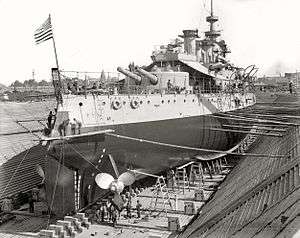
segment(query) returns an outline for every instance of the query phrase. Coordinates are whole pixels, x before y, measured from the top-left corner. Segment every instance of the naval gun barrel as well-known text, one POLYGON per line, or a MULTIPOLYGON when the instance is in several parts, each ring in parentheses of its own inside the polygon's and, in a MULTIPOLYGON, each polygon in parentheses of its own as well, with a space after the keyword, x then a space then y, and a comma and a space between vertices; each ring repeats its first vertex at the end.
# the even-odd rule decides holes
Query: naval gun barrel
POLYGON ((134 79, 136 84, 140 84, 142 79, 141 76, 138 75, 132 72, 127 70, 120 67, 119 68, 118 66, 117 71, 132 79, 134 79))
POLYGON ((158 78, 156 76, 149 72, 139 67, 137 67, 135 68, 138 73, 145 77, 149 79, 151 84, 154 85, 156 85, 158 82, 158 78))

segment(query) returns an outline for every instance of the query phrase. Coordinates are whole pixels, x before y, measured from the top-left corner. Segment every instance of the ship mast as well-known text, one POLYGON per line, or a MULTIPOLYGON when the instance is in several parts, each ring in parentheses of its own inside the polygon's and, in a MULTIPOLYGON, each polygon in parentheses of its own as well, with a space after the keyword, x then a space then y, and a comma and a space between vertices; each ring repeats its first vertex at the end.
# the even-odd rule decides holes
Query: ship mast
POLYGON ((214 15, 213 10, 213 0, 211 0, 211 15, 206 18, 206 20, 210 25, 210 30, 206 32, 205 31, 205 36, 209 38, 211 42, 216 42, 217 37, 219 37, 221 35, 220 32, 215 30, 215 26, 214 26, 217 21, 218 21, 218 17, 214 15))

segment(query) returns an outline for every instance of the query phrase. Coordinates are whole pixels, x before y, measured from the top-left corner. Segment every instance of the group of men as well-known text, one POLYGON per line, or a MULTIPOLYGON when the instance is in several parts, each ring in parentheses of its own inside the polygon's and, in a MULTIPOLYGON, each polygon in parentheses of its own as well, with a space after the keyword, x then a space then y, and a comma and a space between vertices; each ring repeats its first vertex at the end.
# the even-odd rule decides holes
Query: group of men
POLYGON ((105 222, 107 219, 107 221, 111 221, 114 227, 116 224, 116 223, 118 215, 118 211, 116 207, 113 203, 105 202, 101 202, 101 203, 96 212, 96 216, 97 222, 105 222))
MULTIPOLYGON (((119 211, 116 205, 112 202, 101 202, 99 207, 97 208, 96 215, 97 222, 106 222, 104 221, 112 222, 113 226, 115 227, 117 220, 120 216, 121 211, 119 211)), ((128 196, 129 191, 128 193, 122 194, 121 198, 124 204, 123 209, 125 209, 126 213, 126 215, 124 215, 125 218, 130 219, 133 217, 132 214, 132 202, 130 193, 128 196)), ((141 218, 141 209, 142 205, 138 199, 136 203, 136 208, 137 218, 141 218)))
POLYGON ((70 126, 71 132, 72 135, 79 134, 81 134, 82 123, 78 120, 75 118, 73 118, 73 120, 68 119, 64 120, 61 124, 60 123, 58 127, 58 131, 61 137, 62 136, 66 136, 67 134, 67 130, 68 126, 70 126))

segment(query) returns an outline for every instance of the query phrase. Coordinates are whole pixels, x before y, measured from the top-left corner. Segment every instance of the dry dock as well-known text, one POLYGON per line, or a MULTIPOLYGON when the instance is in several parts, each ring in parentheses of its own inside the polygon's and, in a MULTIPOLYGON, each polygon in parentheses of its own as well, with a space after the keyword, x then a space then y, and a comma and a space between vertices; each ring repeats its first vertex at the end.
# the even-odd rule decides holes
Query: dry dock
MULTIPOLYGON (((127 211, 123 210, 117 220, 115 228, 107 218, 103 223, 96 217, 97 203, 77 215, 49 220, 49 216, 40 216, 37 208, 37 214, 30 216, 26 213, 15 213, 16 218, 0 226, 1 237, 81 237, 150 237, 154 238, 163 237, 282 237, 297 237, 299 233, 300 222, 299 163, 299 151, 300 99, 295 95, 282 95, 274 103, 259 103, 250 111, 227 115, 235 119, 247 118, 255 121, 266 132, 278 133, 282 136, 270 136, 256 135, 254 139, 242 148, 236 148, 238 153, 247 153, 243 156, 230 155, 214 161, 204 162, 195 161, 194 169, 198 171, 195 179, 191 179, 189 175, 192 163, 180 168, 173 183, 166 179, 157 183, 157 179, 153 179, 153 183, 148 186, 132 188, 136 192, 132 199, 132 218, 127 217, 127 211), (141 218, 137 218, 136 203, 138 199, 141 204, 141 218), (260 124, 261 120, 265 120, 264 127, 260 124), (187 177, 182 173, 186 167, 187 177), (267 154, 271 156, 258 156, 267 154), (50 221, 51 227, 47 226, 50 221)), ((166 178, 166 174, 161 174, 166 178)))

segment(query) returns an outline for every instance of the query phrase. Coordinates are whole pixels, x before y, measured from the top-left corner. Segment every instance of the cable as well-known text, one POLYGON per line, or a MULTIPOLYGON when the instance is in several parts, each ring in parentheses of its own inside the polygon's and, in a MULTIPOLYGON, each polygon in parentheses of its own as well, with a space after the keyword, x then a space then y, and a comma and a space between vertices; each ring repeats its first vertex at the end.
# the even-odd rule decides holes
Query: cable
POLYGON ((63 154, 63 148, 61 148, 60 159, 58 164, 58 168, 56 174, 55 184, 52 195, 49 211, 49 214, 47 224, 47 228, 49 228, 51 216, 51 214, 53 206, 55 195, 58 182, 60 170, 61 170, 61 165, 63 154))

